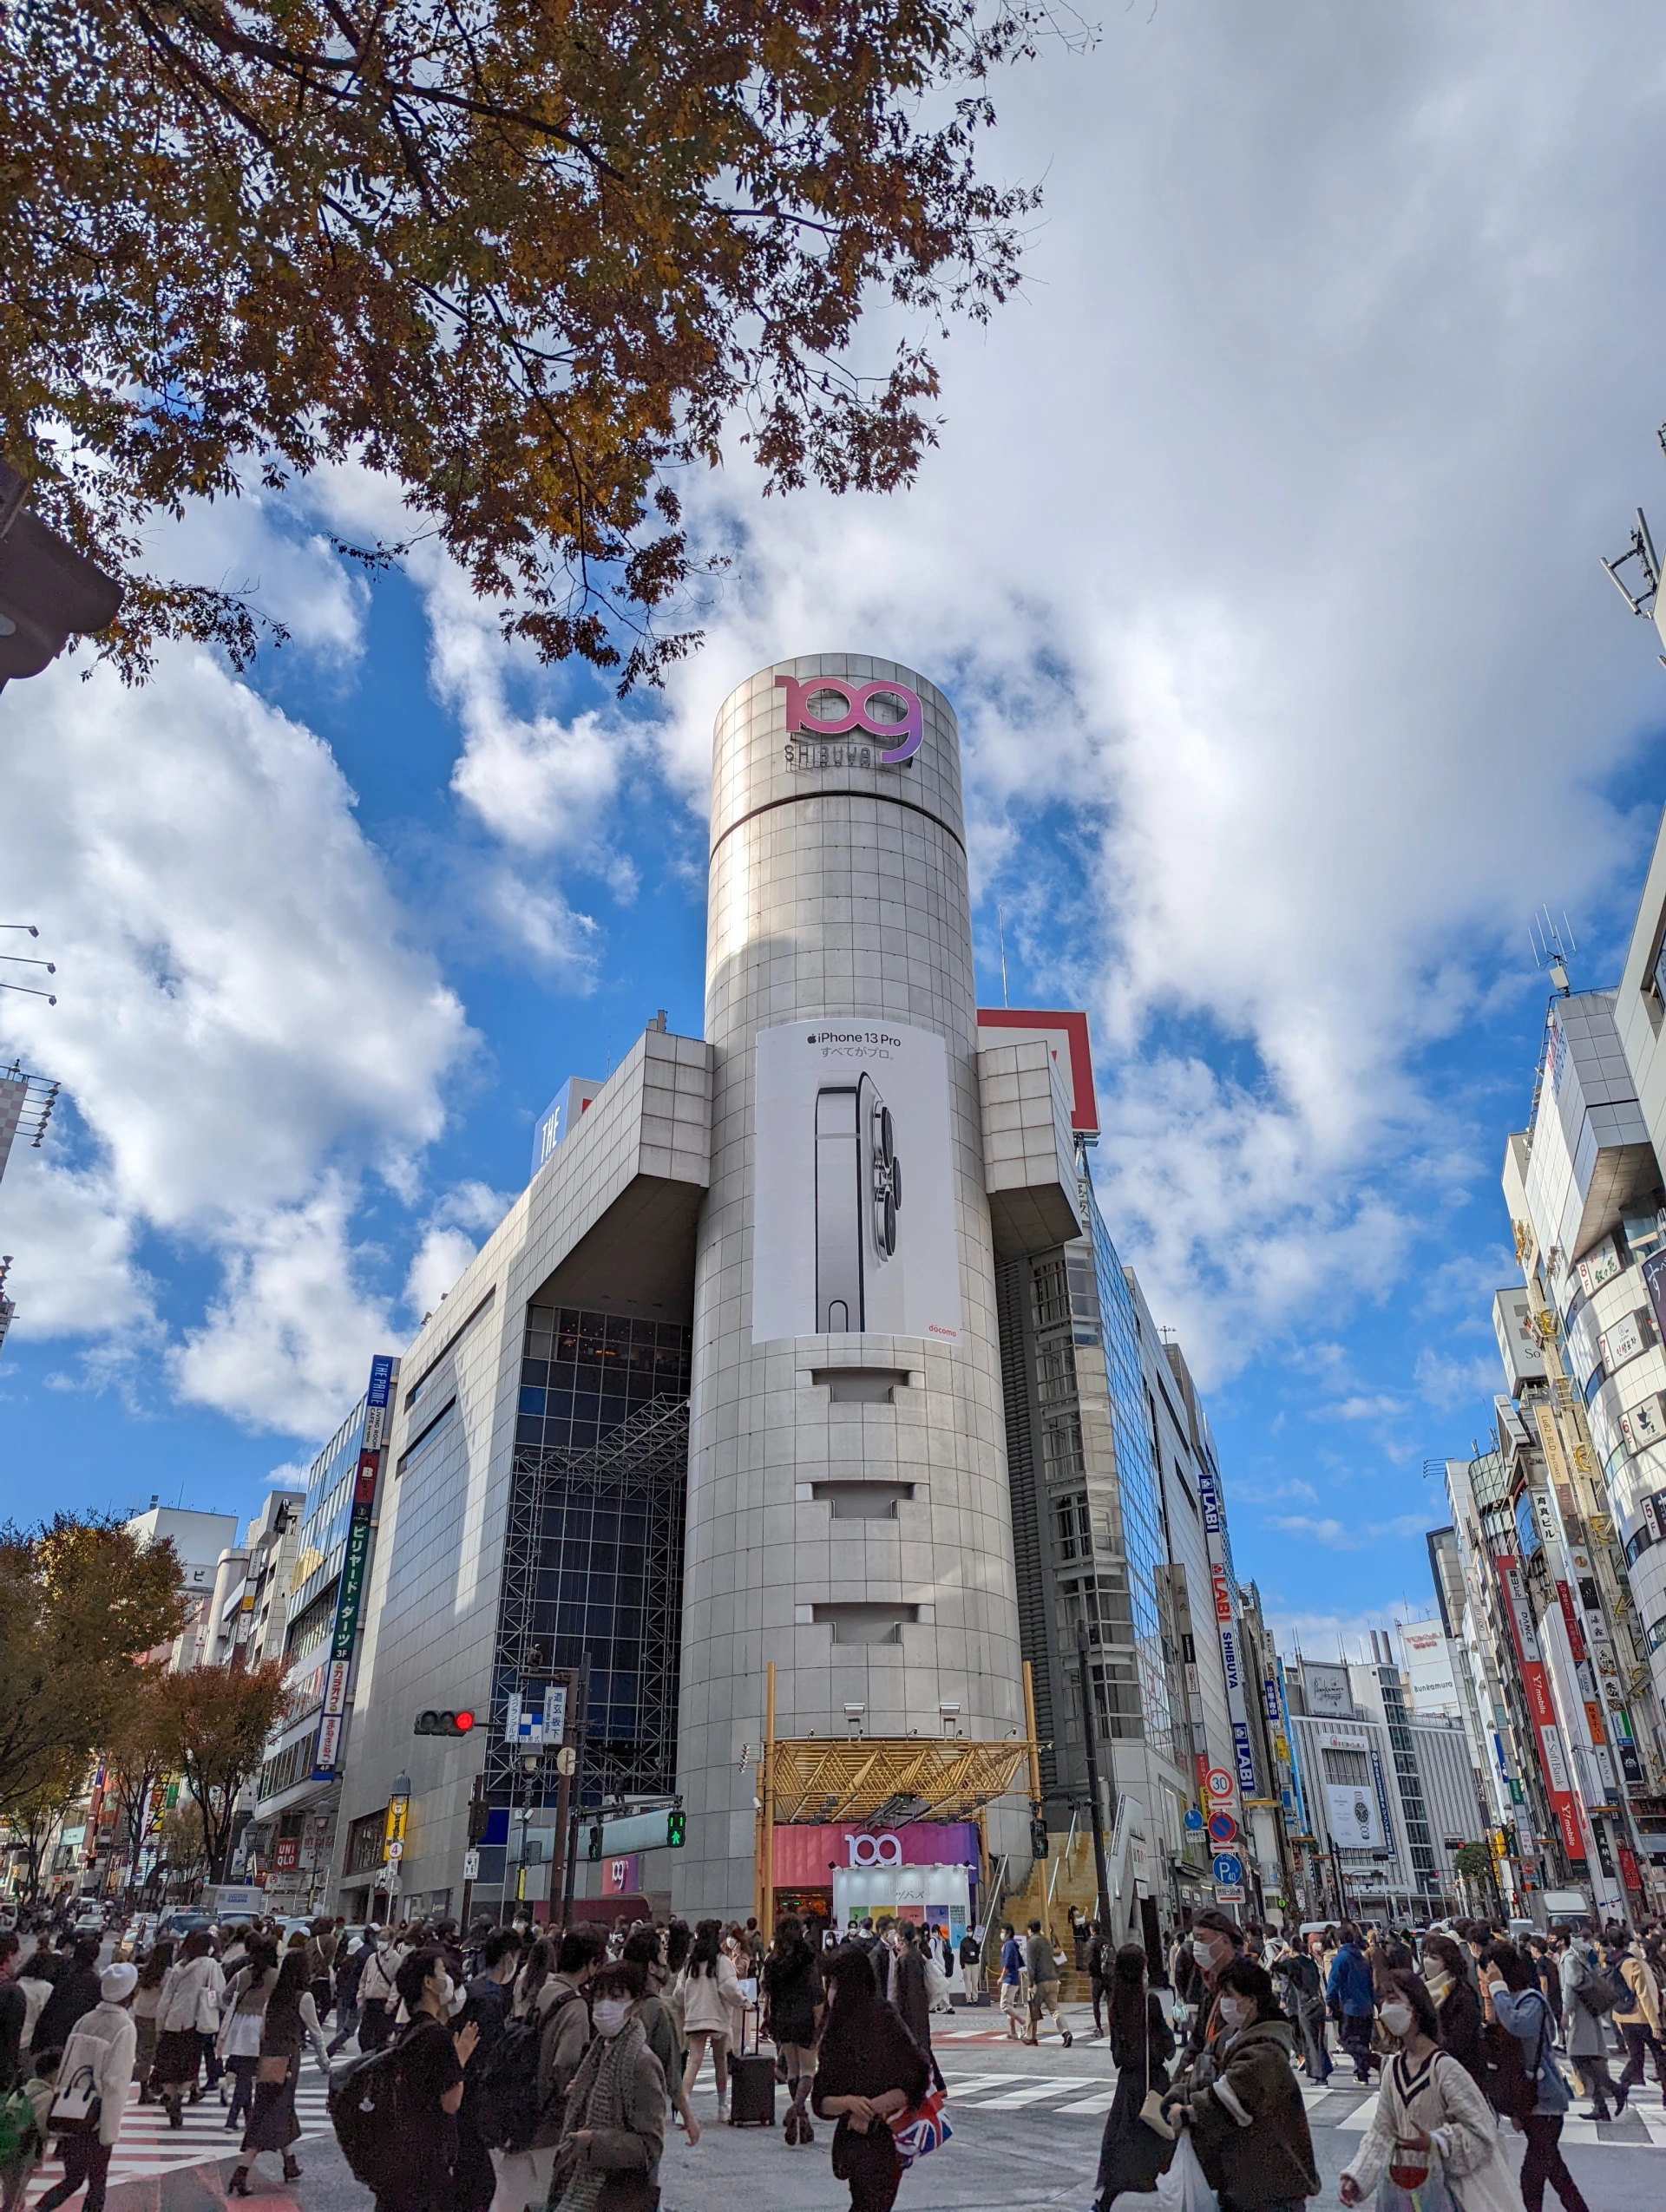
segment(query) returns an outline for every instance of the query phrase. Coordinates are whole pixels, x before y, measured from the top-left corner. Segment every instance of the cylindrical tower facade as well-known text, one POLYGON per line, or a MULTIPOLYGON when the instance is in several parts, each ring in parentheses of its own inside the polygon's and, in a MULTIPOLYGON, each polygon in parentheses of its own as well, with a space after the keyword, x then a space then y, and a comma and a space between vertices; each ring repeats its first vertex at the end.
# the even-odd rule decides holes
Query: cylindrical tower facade
POLYGON ((745 1913, 752 1905, 755 1755, 763 1734, 765 1662, 777 1666, 777 1733, 787 1737, 1021 1735, 1024 1715, 992 1247, 977 1083, 974 967, 958 736, 951 705, 928 681, 897 663, 834 653, 777 663, 742 684, 721 706, 715 730, 705 1030, 714 1057, 712 1181, 699 1231, 678 1771, 689 1822, 674 1873, 677 1906, 745 1913))

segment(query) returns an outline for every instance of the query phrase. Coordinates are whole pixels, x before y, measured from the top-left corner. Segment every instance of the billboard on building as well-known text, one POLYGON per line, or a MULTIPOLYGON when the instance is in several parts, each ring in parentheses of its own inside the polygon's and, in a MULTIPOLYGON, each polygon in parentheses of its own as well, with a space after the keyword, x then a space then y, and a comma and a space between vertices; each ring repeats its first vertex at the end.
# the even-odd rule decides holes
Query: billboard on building
POLYGON ((1302 1665, 1302 1680, 1309 1713, 1315 1717, 1352 1718, 1354 1708, 1347 1666, 1315 1662, 1303 1659, 1302 1665))
POLYGON ((1512 1397, 1518 1397, 1525 1383, 1544 1380, 1545 1374, 1542 1345, 1533 1319, 1533 1308, 1525 1288, 1504 1288, 1494 1293, 1492 1316, 1495 1334, 1512 1397))
POLYGON ((882 1019, 794 1022, 757 1035, 752 1256, 752 1341, 868 1332, 957 1340, 961 1328, 959 1253, 953 1201, 947 1054, 943 1039, 932 1032, 882 1019))
POLYGON ((1329 1834, 1341 1849, 1381 1850, 1386 1845, 1373 1792, 1369 1786, 1327 1783, 1325 1790, 1329 1834))

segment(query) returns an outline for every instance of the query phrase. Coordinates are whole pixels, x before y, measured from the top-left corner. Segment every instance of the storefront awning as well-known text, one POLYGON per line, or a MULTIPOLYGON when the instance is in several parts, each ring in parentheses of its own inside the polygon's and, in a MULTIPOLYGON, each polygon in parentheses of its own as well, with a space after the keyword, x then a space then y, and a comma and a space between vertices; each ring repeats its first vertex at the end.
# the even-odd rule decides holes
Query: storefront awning
POLYGON ((892 1827, 912 1822, 961 1822, 1013 1790, 1035 1747, 1024 1739, 981 1742, 955 1738, 857 1738, 847 1740, 776 1738, 772 1747, 771 1797, 775 1821, 784 1823, 879 1820, 892 1827))

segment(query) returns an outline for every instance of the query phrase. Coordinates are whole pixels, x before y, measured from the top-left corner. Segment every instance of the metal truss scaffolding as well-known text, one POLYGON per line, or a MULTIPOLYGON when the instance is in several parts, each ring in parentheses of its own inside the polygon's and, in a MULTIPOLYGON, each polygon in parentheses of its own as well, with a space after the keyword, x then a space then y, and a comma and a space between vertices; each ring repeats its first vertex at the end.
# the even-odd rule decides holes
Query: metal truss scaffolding
POLYGON ((504 1741, 510 1695, 591 1663, 580 1802, 672 1792, 675 1786, 681 1601, 689 1429, 686 1397, 655 1397, 594 1445, 518 1449, 515 1456, 493 1675, 487 1793, 494 1803, 512 1803, 521 1788, 521 1756, 504 1741))

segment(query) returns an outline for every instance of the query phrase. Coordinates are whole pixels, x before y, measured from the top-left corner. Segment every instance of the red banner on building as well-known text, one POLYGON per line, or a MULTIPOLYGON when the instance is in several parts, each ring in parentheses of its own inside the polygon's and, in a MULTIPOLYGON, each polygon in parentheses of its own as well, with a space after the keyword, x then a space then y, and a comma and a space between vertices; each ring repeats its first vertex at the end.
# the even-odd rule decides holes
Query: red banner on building
POLYGON ((1578 1809, 1572 1792, 1547 1672, 1539 1651, 1536 1632, 1522 1586, 1519 1563, 1513 1554, 1493 1555, 1505 1612, 1523 1682, 1526 1700, 1538 1737, 1541 1769, 1568 1857, 1584 1862, 1587 1855, 1578 1809))

